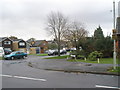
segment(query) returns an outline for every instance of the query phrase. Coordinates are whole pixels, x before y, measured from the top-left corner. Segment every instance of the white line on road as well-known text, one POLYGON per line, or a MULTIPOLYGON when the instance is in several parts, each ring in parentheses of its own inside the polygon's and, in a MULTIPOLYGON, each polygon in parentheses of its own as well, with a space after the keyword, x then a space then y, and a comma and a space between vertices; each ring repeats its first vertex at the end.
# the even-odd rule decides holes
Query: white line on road
POLYGON ((34 78, 26 77, 18 76, 6 75, 0 75, 0 76, 7 77, 17 78, 24 79, 32 80, 41 81, 48 81, 45 79, 34 78))
POLYGON ((120 90, 120 88, 118 87, 114 87, 108 86, 96 85, 94 86, 96 87, 103 88, 107 88, 116 89, 120 90))

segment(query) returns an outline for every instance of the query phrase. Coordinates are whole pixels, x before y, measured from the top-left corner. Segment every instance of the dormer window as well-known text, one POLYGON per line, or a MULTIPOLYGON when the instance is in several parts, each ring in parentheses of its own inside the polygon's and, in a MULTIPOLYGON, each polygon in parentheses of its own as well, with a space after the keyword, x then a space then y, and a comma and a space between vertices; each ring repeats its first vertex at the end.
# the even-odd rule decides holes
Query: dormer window
POLYGON ((24 42, 20 42, 19 45, 21 46, 25 46, 25 43, 24 42))
POLYGON ((11 43, 11 41, 4 41, 5 46, 6 45, 10 45, 11 43))

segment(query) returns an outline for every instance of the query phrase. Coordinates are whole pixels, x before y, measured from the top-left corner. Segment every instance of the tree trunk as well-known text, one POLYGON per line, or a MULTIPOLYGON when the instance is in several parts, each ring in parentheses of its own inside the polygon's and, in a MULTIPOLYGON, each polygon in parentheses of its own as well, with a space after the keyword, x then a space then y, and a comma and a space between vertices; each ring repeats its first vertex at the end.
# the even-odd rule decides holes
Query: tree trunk
POLYGON ((61 44, 60 39, 60 32, 58 32, 58 56, 60 56, 60 48, 61 44))

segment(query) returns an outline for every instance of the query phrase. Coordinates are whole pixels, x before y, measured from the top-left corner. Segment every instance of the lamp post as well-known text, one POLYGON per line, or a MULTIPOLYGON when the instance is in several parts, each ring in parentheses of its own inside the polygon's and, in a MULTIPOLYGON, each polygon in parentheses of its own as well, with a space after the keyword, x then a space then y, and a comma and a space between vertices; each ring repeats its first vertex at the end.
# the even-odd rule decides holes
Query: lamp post
MULTIPOLYGON (((113 1, 113 27, 114 29, 113 30, 114 34, 113 32, 114 37, 116 37, 116 33, 115 24, 115 18, 116 20, 115 15, 115 1, 113 1)), ((113 68, 116 69, 116 38, 114 38, 114 46, 113 59, 113 68)))

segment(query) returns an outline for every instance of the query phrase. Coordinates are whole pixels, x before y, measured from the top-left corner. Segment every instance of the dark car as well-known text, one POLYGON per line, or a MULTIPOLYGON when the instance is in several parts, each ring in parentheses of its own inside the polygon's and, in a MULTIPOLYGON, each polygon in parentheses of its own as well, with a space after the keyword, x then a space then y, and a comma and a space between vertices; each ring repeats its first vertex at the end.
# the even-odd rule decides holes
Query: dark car
POLYGON ((10 50, 4 50, 5 55, 7 55, 13 52, 10 50))
POLYGON ((26 58, 27 57, 27 53, 26 53, 19 51, 14 51, 16 52, 12 52, 12 53, 8 55, 4 55, 4 59, 9 59, 14 60, 15 59, 26 58))

